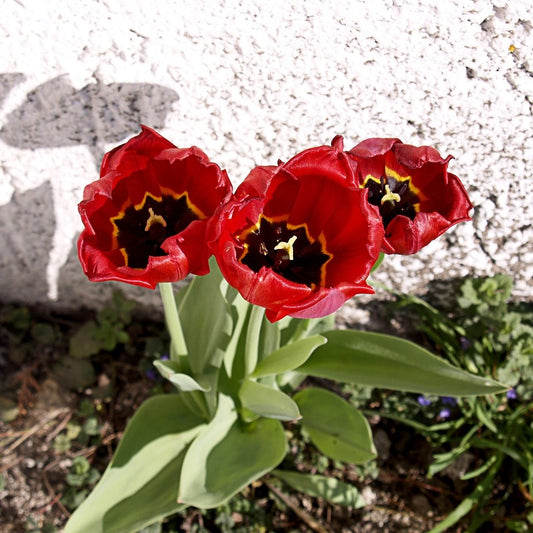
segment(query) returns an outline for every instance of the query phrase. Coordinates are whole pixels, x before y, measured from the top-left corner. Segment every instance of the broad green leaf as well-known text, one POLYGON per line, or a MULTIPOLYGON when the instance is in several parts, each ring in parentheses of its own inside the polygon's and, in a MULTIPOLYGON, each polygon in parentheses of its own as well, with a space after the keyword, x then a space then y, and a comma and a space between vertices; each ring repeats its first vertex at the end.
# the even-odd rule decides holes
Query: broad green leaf
POLYGON ((112 461, 95 489, 71 517, 66 526, 65 533, 122 533, 126 531, 134 531, 184 507, 176 504, 180 472, 187 448, 204 426, 203 421, 184 406, 177 394, 153 396, 142 404, 129 423, 112 461))
POLYGON ((178 294, 177 298, 179 305, 179 315, 189 354, 189 360, 192 373, 196 376, 204 374, 208 366, 220 367, 224 351, 229 342, 232 332, 232 319, 228 308, 228 304, 221 292, 221 285, 223 279, 219 269, 212 264, 211 272, 204 276, 196 276, 186 288, 178 294))
POLYGON ((309 357, 317 347, 327 342, 326 338, 320 335, 314 335, 314 336, 302 339, 284 346, 272 352, 259 362, 255 370, 252 374, 252 377, 260 377, 273 374, 277 374, 295 369, 303 364, 309 357))
POLYGON ((307 388, 296 394, 294 398, 300 409, 302 416, 302 425, 308 433, 313 442, 321 452, 335 460, 351 463, 360 464, 368 461, 376 456, 369 425, 365 417, 358 411, 337 395, 327 390, 316 388, 307 388))
POLYGON ((242 384, 239 393, 239 397, 243 406, 253 412, 262 416, 286 421, 300 419, 301 415, 295 402, 288 396, 279 390, 251 380, 245 380, 242 384))
POLYGON ((282 460, 286 452, 286 441, 283 427, 279 421, 270 419, 260 419, 250 424, 246 424, 238 420, 233 400, 225 395, 219 395, 218 408, 214 418, 190 446, 186 455, 181 474, 178 501, 201 508, 212 508, 222 504, 253 481, 275 468, 282 460))
POLYGON ((154 365, 162 376, 176 386, 177 389, 185 392, 194 391, 206 391, 210 390, 210 386, 202 386, 199 382, 189 375, 187 374, 175 371, 177 364, 173 361, 154 361, 154 365))
POLYGON ((455 367, 412 342, 393 336, 353 330, 330 331, 323 334, 328 340, 326 344, 316 349, 308 360, 298 370, 304 374, 367 386, 439 395, 458 396, 494 393, 503 391, 508 388, 488 378, 483 378, 469 374, 455 367))
POLYGON ((364 507, 366 503, 356 487, 342 481, 332 478, 320 475, 312 475, 296 472, 284 471, 277 469, 271 472, 298 492, 302 492, 314 497, 320 497, 325 499, 333 504, 358 508, 364 507))

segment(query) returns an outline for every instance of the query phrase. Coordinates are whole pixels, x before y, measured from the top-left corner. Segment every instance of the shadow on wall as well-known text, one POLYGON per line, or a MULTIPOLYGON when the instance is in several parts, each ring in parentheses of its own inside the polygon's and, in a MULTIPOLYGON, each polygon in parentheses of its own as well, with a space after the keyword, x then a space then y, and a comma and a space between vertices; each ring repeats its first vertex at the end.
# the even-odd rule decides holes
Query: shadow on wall
POLYGON ((13 87, 24 81, 26 79, 24 75, 20 73, 0 73, 0 104, 1 104, 13 87))
POLYGON ((10 203, 0 208, 0 218, 2 229, 0 233, 0 248, 2 252, 0 256, 0 301, 23 301, 31 303, 47 300, 47 288, 46 271, 55 228, 53 221, 52 206, 52 188, 48 181, 36 188, 21 194, 15 193, 10 203))
MULTIPOLYGON (((104 152, 104 143, 116 143, 126 138, 139 129, 139 124, 143 123, 155 128, 162 128, 174 102, 179 99, 178 94, 170 88, 155 84, 137 83, 113 83, 109 84, 97 83, 89 84, 78 90, 71 86, 66 76, 58 76, 38 86, 26 95, 26 99, 19 107, 7 115, 5 123, 0 132, 0 139, 8 145, 23 149, 50 148, 79 145, 87 145, 98 168, 104 152)), ((0 74, 0 99, 3 100, 11 88, 25 78, 22 74, 14 73, 0 74)))
MULTIPOLYGON (((58 76, 36 87, 28 93, 20 105, 3 117, 3 126, 0 130, 0 141, 18 149, 29 150, 86 145, 89 149, 98 169, 107 143, 119 143, 139 130, 140 123, 156 128, 162 128, 174 102, 180 98, 174 90, 160 85, 141 83, 92 83, 78 90, 71 86, 67 76, 58 76)), ((74 286, 76 280, 59 279, 60 270, 72 256, 72 245, 78 232, 75 221, 79 221, 72 180, 61 179, 52 168, 17 185, 15 178, 6 174, 8 166, 4 170, 4 176, 12 181, 15 192, 11 198, 1 198, 0 206, 0 272, 0 298, 6 301, 24 301, 28 303, 46 302, 57 295, 59 286, 70 281, 74 286)), ((26 79, 21 73, 0 73, 0 105, 4 105, 10 91, 26 79)), ((79 279, 83 277, 81 268, 77 268, 79 279)), ((87 177, 87 182, 95 180, 92 175, 87 177)))

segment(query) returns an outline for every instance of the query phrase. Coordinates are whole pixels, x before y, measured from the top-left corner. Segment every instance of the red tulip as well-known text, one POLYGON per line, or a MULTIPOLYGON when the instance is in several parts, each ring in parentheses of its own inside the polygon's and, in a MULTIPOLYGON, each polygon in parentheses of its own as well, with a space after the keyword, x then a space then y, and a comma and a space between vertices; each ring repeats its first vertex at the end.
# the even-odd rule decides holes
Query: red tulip
POLYGON ((325 146, 310 149, 277 166, 255 168, 238 188, 233 199, 225 205, 211 222, 210 243, 220 268, 227 281, 249 302, 266 308, 268 320, 275 321, 288 315, 300 318, 322 317, 334 312, 347 300, 356 294, 373 292, 366 279, 379 254, 383 233, 383 228, 378 209, 367 202, 368 190, 354 186, 353 163, 343 151, 341 137, 336 137, 331 147, 325 146))
POLYGON ((172 282, 182 279, 190 273, 205 274, 209 271, 208 258, 211 253, 205 243, 207 224, 214 211, 231 196, 231 184, 226 174, 198 148, 179 149, 152 129, 142 126, 142 133, 105 155, 101 167, 101 178, 86 187, 79 209, 85 228, 78 241, 78 254, 85 273, 91 281, 116 280, 153 289, 159 282, 172 282))
POLYGON ((473 207, 463 186, 457 177, 447 171, 448 162, 453 157, 442 158, 436 150, 428 146, 419 147, 403 144, 399 139, 384 139, 376 138, 363 141, 348 152, 357 165, 356 181, 360 186, 369 190, 368 201, 379 208, 385 230, 382 251, 389 254, 413 254, 459 222, 470 219, 469 210, 473 207))

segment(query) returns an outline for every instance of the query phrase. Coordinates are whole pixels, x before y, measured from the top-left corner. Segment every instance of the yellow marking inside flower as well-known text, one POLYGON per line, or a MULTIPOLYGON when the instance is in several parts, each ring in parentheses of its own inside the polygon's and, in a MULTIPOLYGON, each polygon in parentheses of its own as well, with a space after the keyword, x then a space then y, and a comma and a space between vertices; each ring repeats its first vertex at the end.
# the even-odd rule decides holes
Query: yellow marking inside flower
POLYGON ((412 177, 408 175, 406 176, 402 176, 395 171, 385 166, 385 171, 386 177, 390 177, 394 179, 399 182, 408 181, 408 185, 410 190, 420 199, 418 200, 426 199, 426 197, 419 188, 413 185, 412 181, 412 177))
POLYGON ((293 235, 287 242, 283 242, 283 241, 277 244, 274 248, 274 250, 283 250, 287 251, 290 260, 292 261, 294 258, 294 251, 293 247, 295 240, 296 242, 297 236, 293 235))
MULTIPOLYGON (((141 210, 144 206, 149 197, 159 203, 163 202, 163 196, 170 196, 175 199, 179 199, 184 196, 185 196, 188 208, 201 220, 202 220, 208 217, 194 204, 190 200, 187 192, 178 194, 171 189, 161 187, 161 196, 156 196, 148 192, 146 192, 141 202, 133 205, 134 209, 137 211, 141 210)), ((110 218, 110 221, 113 225, 113 248, 117 248, 117 239, 119 231, 116 222, 124 217, 126 211, 132 204, 127 200, 119 210, 117 215, 110 218)), ((156 221, 152 220, 152 214, 155 217, 159 216, 152 213, 147 222, 147 227, 144 228, 147 232, 156 221), (148 224, 151 220, 150 226, 148 224)), ((163 226, 166 227, 166 221, 162 218, 156 222, 162 223, 163 226)))
MULTIPOLYGON (((304 223, 300 225, 291 224, 286 222, 286 217, 282 216, 268 217, 263 214, 261 214, 256 224, 245 229, 240 235, 236 235, 235 238, 243 244, 243 251, 238 260, 241 261, 247 255, 249 248, 249 244, 244 242, 249 234, 249 233, 259 230, 261 223, 261 219, 265 219, 272 224, 285 222, 288 230, 296 230, 303 227, 305 232, 305 236, 308 242, 312 243, 318 241, 321 245, 322 250, 325 255, 329 256, 327 260, 322 264, 320 270, 321 284, 318 285, 313 283, 311 288, 314 289, 319 286, 325 286, 326 267, 333 257, 333 255, 327 251, 326 238, 323 232, 320 233, 317 238, 312 238, 309 232, 307 225, 304 223)), ((260 246, 260 253, 263 255, 268 255, 268 250, 263 242, 260 246)), ((294 234, 289 240, 293 245, 297 237, 294 234)), ((288 258, 293 261, 293 256, 288 258)))
POLYGON ((154 209, 150 207, 148 210, 150 215, 146 223, 146 225, 144 229, 145 232, 149 231, 151 227, 155 224, 160 224, 164 227, 166 227, 167 223, 164 218, 160 215, 156 215, 153 210, 154 209))
MULTIPOLYGON (((415 194, 420 201, 426 200, 427 197, 420 189, 413 185, 411 175, 403 176, 389 167, 385 167, 385 179, 392 178, 398 182, 402 182, 407 181, 410 191, 415 194)), ((369 173, 365 178, 360 186, 361 188, 365 188, 370 180, 376 183, 380 184, 381 182, 380 178, 374 176, 369 173)), ((420 208, 418 204, 414 204, 415 211, 419 211, 420 208)))
POLYGON ((401 200, 401 196, 398 194, 391 191, 389 186, 387 183, 385 186, 385 194, 382 198, 381 200, 381 204, 383 204, 388 201, 395 202, 393 201, 398 202, 401 200))

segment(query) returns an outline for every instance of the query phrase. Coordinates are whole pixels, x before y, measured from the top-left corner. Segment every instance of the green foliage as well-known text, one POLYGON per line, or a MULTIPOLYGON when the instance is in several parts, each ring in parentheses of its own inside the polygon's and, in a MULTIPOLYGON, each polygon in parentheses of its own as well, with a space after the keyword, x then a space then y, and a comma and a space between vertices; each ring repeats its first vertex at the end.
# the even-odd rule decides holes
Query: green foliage
POLYGON ((85 500, 90 490, 96 483, 100 477, 100 473, 94 468, 92 468, 88 460, 82 456, 78 456, 73 459, 71 468, 65 479, 67 486, 68 486, 61 500, 64 505, 71 510, 75 509, 85 500))
POLYGON ((328 343, 319 347, 307 361, 298 369, 303 373, 314 376, 369 386, 434 394, 471 395, 502 391, 505 387, 489 379, 474 376, 433 355, 421 347, 413 343, 393 336, 361 331, 340 330, 323 333, 328 343))
POLYGON ((87 358, 102 351, 112 351, 120 344, 126 344, 129 340, 129 335, 126 330, 131 321, 131 312, 136 304, 126 299, 120 291, 114 291, 110 304, 97 313, 95 320, 89 321, 82 325, 78 331, 70 338, 70 355, 75 358, 87 358))
POLYGON ((438 310, 422 300, 413 296, 399 296, 399 307, 407 307, 417 313, 421 320, 420 328, 433 342, 440 353, 454 364, 478 375, 489 375, 495 379, 515 388, 522 399, 533 399, 533 307, 529 304, 515 304, 508 302, 512 287, 512 279, 504 275, 497 275, 490 278, 467 278, 461 286, 457 299, 457 305, 452 309, 438 310))
MULTIPOLYGON (((265 319, 263 308, 249 306, 224 280, 212 261, 210 275, 197 277, 174 298, 167 285, 162 292, 172 343, 169 361, 156 361, 156 367, 162 376, 174 385, 178 393, 156 396, 145 402, 132 418, 111 464, 96 488, 67 524, 66 533, 135 531, 188 505, 204 509, 220 507, 235 499, 236 495, 276 468, 286 456, 288 435, 280 421, 296 422, 301 417, 302 432, 323 454, 324 472, 329 461, 363 464, 376 457, 368 422, 359 411, 335 394, 321 389, 308 388, 295 392, 307 375, 319 376, 437 394, 444 391, 468 395, 504 390, 498 383, 456 368, 412 343, 392 337, 355 331, 331 331, 331 318, 316 320, 285 319, 274 325, 265 319)), ((325 477, 292 475, 287 471, 284 481, 308 492, 345 505, 358 506, 361 502, 353 487, 325 477)))
POLYGON ((372 440, 370 427, 363 415, 334 393, 318 388, 306 388, 296 394, 294 398, 299 407, 302 414, 302 429, 309 434, 311 440, 322 453, 335 460, 357 464, 364 463, 374 458, 376 454, 372 440))
POLYGON ((380 414, 406 423, 428 436, 436 451, 428 472, 430 476, 453 466, 466 451, 476 459, 468 471, 462 474, 461 479, 474 484, 473 492, 432 532, 445 531, 468 514, 470 525, 469 531, 474 531, 487 521, 496 520, 497 512, 506 502, 519 502, 513 524, 505 523, 512 531, 528 530, 531 525, 528 515, 533 509, 527 498, 533 491, 533 311, 531 304, 516 304, 509 302, 513 281, 503 274, 488 278, 468 278, 464 280, 454 302, 446 309, 437 309, 418 297, 398 295, 398 306, 416 314, 418 327, 430 340, 435 350, 458 367, 481 376, 490 376, 513 387, 506 395, 493 395, 455 399, 430 396, 415 398, 410 395, 390 392, 381 396, 382 409, 380 414), (505 486, 504 490, 494 494, 497 485, 505 486))
POLYGON ((21 364, 30 356, 35 352, 35 343, 45 346, 53 346, 60 340, 61 336, 58 328, 34 316, 29 308, 22 306, 5 306, 0 312, 0 322, 3 341, 5 340, 9 358, 14 364, 21 364))
POLYGON ((334 478, 318 475, 314 475, 304 474, 297 472, 284 471, 277 469, 271 473, 280 479, 296 490, 307 494, 314 497, 321 497, 334 504, 356 508, 364 507, 366 503, 355 487, 334 478))
MULTIPOLYGON (((95 374, 93 362, 90 358, 103 351, 112 351, 119 345, 128 343, 130 338, 127 329, 131 321, 131 312, 135 304, 124 297, 120 291, 115 291, 108 306, 97 313, 95 320, 90 320, 84 323, 69 339, 69 354, 56 363, 54 370, 56 378, 63 386, 74 390, 87 387, 93 384, 95 379, 95 374)), ((41 327, 37 333, 42 336, 46 333, 41 327)))
POLYGON ((248 410, 257 415, 285 421, 296 420, 301 418, 297 405, 290 397, 279 390, 270 386, 249 379, 245 379, 242 384, 239 393, 239 398, 243 408, 248 410))
POLYGON ((73 514, 66 527, 65 533, 107 533, 137 530, 181 508, 176 499, 180 471, 187 448, 203 426, 203 421, 188 410, 177 394, 153 396, 143 404, 130 422, 114 457, 98 485, 81 507, 73 514))
POLYGON ((217 412, 209 424, 192 443, 187 453, 182 470, 178 492, 178 501, 202 508, 216 507, 222 504, 249 484, 274 468, 281 462, 286 452, 286 444, 284 432, 280 423, 274 419, 262 418, 249 424, 241 423, 232 400, 228 397, 221 395, 217 412))
POLYGON ((100 445, 101 439, 102 422, 90 400, 85 399, 80 402, 76 416, 73 417, 66 426, 65 430, 58 434, 54 440, 54 450, 59 453, 69 452, 73 447, 92 446, 100 445))

